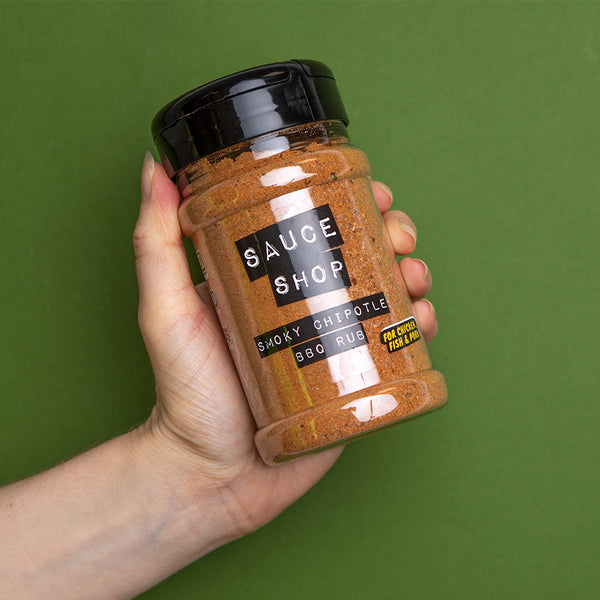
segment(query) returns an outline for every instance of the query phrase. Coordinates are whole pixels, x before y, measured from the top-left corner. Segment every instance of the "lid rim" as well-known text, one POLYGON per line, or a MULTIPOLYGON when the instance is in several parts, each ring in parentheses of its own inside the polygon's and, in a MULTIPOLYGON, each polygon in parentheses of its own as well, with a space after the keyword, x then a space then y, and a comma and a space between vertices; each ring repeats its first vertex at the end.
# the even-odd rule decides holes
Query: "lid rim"
MULTIPOLYGON (((198 107, 181 115, 168 124, 164 125, 157 133, 153 134, 153 139, 165 130, 171 127, 184 118, 191 116, 200 110, 217 104, 223 101, 231 99, 241 95, 253 92, 270 87, 269 83, 255 88, 227 96, 198 107)), ((190 94, 196 90, 193 90, 174 100, 165 106, 170 106, 178 100, 190 94)), ((317 78, 328 79, 335 82, 335 78, 326 76, 317 76, 312 79, 317 78)), ((194 89, 200 89, 205 86, 201 86, 194 89)))
POLYGON ((240 142, 301 124, 319 121, 336 120, 348 125, 348 119, 332 71, 325 65, 317 61, 307 60, 292 60, 287 62, 271 63, 236 72, 198 87, 176 98, 156 113, 151 126, 152 137, 162 156, 167 158, 170 166, 176 171, 198 159, 240 142), (243 88, 246 82, 258 83, 256 87, 243 88), (264 108, 257 117, 256 106, 264 108))

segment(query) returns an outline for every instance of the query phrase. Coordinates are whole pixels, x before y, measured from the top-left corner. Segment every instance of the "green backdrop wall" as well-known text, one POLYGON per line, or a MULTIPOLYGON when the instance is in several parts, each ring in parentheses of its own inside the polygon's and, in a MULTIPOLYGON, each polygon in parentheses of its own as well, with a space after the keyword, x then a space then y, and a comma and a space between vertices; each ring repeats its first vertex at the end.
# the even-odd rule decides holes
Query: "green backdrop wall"
POLYGON ((156 110, 173 97, 211 79, 250 66, 297 57, 323 60, 335 71, 349 114, 353 141, 368 152, 375 175, 395 189, 395 207, 408 211, 420 228, 417 255, 429 261, 441 331, 429 350, 435 364, 447 377, 452 401, 441 411, 351 445, 324 480, 268 527, 212 553, 142 596, 149 599, 235 598, 593 598, 600 588, 598 495, 600 487, 598 340, 600 277, 597 263, 600 189, 600 7, 598 3, 195 2, 109 3, 0 3, 1 226, 0 480, 3 484, 47 468, 145 420, 153 403, 152 372, 136 325, 137 296, 131 236, 138 209, 139 174, 145 149, 153 147, 148 127, 156 110))

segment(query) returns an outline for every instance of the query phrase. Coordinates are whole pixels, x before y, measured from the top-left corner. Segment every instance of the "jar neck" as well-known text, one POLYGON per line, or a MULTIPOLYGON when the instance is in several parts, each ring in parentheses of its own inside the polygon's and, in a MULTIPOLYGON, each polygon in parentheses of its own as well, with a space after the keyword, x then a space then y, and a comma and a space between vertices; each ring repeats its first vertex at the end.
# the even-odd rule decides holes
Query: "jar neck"
POLYGON ((287 151, 300 151, 312 144, 331 146, 349 143, 347 129, 343 122, 337 121, 319 121, 295 126, 250 139, 202 158, 185 167, 175 174, 174 178, 184 200, 191 194, 215 185, 226 179, 233 177, 240 171, 248 169, 249 164, 254 163, 258 170, 270 160, 277 160, 277 156, 287 151))

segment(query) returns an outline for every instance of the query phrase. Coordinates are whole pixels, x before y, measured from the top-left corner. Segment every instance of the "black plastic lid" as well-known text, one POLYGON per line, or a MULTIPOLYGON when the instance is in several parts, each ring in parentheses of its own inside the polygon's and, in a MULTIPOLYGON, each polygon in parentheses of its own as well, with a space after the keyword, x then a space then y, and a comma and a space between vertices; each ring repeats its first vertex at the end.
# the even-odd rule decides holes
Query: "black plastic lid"
POLYGON ((254 137, 305 123, 327 120, 338 120, 348 124, 348 119, 333 74, 327 66, 319 62, 308 60, 300 61, 294 60, 289 62, 274 63, 242 71, 222 78, 195 89, 174 100, 157 113, 152 123, 152 135, 171 176, 181 168, 209 154, 254 137))

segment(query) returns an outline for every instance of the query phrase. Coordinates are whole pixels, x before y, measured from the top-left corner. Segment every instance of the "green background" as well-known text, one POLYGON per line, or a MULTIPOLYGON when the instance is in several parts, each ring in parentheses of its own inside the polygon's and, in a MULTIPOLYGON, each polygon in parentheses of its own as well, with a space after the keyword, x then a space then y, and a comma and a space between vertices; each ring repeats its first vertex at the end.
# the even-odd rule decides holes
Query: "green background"
POLYGON ((321 59, 333 69, 350 115, 352 140, 368 152, 375 176, 395 189, 395 207, 405 209, 419 225, 418 255, 428 261, 434 276, 433 300, 440 320, 440 333, 430 348, 432 361, 447 377, 452 401, 441 411, 353 444, 323 481, 269 526, 210 554, 142 596, 149 599, 220 598, 593 598, 600 588, 599 441, 599 273, 597 264, 600 178, 600 3, 511 3, 246 2, 172 3, 0 4, 1 234, 0 477, 2 484, 47 468, 145 420, 153 404, 153 379, 136 321, 137 294, 131 237, 139 202, 139 174, 144 152, 153 145, 148 126, 157 109, 177 95, 211 79, 250 66, 297 57, 321 59))

